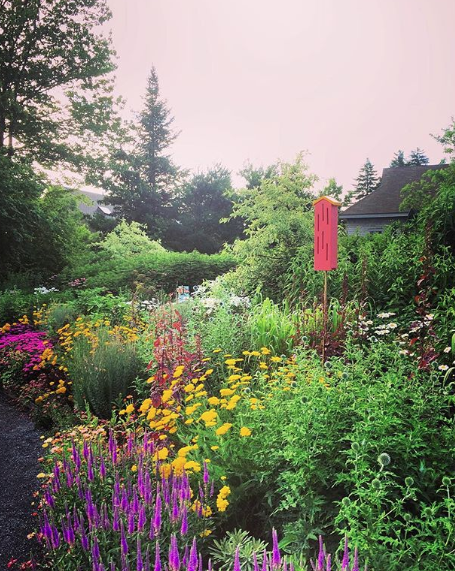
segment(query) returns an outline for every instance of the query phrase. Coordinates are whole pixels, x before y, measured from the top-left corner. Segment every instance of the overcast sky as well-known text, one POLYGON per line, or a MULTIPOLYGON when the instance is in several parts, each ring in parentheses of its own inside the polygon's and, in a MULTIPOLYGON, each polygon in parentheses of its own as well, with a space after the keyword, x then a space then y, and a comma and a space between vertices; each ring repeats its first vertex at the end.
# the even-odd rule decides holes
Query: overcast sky
POLYGON ((368 156, 379 172, 389 164, 394 152, 401 148, 407 153, 417 147, 424 149, 434 164, 443 157, 441 146, 429 136, 448 126, 455 111, 455 0, 108 0, 114 16, 109 24, 118 56, 117 91, 126 98, 128 111, 140 110, 148 74, 152 65, 156 66, 162 95, 166 98, 175 118, 175 127, 182 132, 171 150, 177 164, 194 170, 206 168, 219 162, 236 173, 248 159, 254 164, 267 165, 279 159, 292 160, 300 150, 307 150, 310 169, 324 182, 333 176, 349 190, 362 164, 368 156))

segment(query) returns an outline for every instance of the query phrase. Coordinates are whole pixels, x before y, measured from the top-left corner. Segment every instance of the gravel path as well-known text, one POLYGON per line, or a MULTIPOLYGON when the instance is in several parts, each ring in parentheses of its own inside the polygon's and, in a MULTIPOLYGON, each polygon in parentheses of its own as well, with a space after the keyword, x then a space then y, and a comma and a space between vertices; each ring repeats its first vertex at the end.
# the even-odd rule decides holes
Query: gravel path
POLYGON ((27 534, 33 531, 37 520, 30 515, 33 510, 31 503, 34 499, 32 495, 38 488, 37 474, 40 470, 37 460, 41 452, 39 436, 32 423, 26 416, 11 405, 0 388, 0 571, 6 570, 8 561, 13 557, 22 562, 29 559, 31 550, 35 548, 36 540, 27 540, 27 534))

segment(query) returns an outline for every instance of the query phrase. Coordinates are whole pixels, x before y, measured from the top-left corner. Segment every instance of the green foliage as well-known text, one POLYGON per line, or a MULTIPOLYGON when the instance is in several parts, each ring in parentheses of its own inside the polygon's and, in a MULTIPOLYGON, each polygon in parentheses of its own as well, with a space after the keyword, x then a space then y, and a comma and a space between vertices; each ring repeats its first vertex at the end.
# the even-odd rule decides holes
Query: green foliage
MULTIPOLYGON (((25 4, 16 0, 7 0, 2 2, 0 13, 0 83, 2 87, 2 95, 0 99, 0 155, 4 150, 10 157, 16 152, 43 161, 51 161, 62 158, 68 158, 75 150, 69 142, 69 131, 73 136, 78 123, 72 121, 70 96, 66 115, 61 113, 64 88, 76 89, 90 93, 96 93, 97 79, 112 71, 114 66, 111 60, 112 53, 109 42, 99 31, 99 27, 109 19, 111 14, 105 0, 84 0, 44 2, 40 0, 31 0, 25 4)), ((91 113, 91 123, 95 122, 97 114, 91 113)), ((106 113, 106 101, 104 101, 104 113, 106 113)))
POLYGON ((100 255, 93 259, 87 264, 74 269, 71 274, 67 273, 68 279, 73 276, 83 276, 87 278, 87 286, 91 288, 101 288, 105 291, 118 292, 123 288, 129 287, 134 291, 138 286, 146 295, 156 297, 157 293, 161 291, 168 293, 173 293, 178 285, 197 285, 206 279, 212 279, 234 267, 235 261, 230 254, 203 255, 195 252, 190 254, 184 253, 165 252, 161 253, 134 256, 115 259, 102 259, 100 255))
POLYGON ((134 222, 129 223, 123 220, 99 243, 99 248, 114 258, 120 258, 140 254, 163 253, 166 251, 159 242, 150 240, 140 223, 134 222))
POLYGON ((394 154, 394 156, 390 164, 390 167, 398 167, 419 166, 423 166, 429 164, 429 159, 421 149, 417 148, 411 152, 409 157, 410 158, 406 159, 402 150, 400 150, 394 154))
POLYGON ((264 347, 270 348, 277 355, 284 354, 289 355, 296 340, 298 318, 296 314, 292 312, 288 304, 284 302, 281 307, 267 298, 252 308, 247 325, 250 336, 250 348, 257 349, 264 347))
POLYGON ((220 165, 216 165, 205 173, 203 172, 194 175, 183 187, 181 191, 174 201, 178 211, 178 222, 170 227, 165 239, 166 244, 179 251, 191 251, 196 250, 203 253, 214 253, 220 251, 225 243, 231 243, 242 234, 243 225, 240 220, 231 220, 222 224, 219 221, 230 216, 236 196, 231 188, 231 173, 220 165))
POLYGON ((221 571, 229 571, 234 568, 234 561, 237 548, 239 553, 240 568, 244 571, 253 571, 253 554, 256 553, 258 563, 262 564, 263 553, 267 546, 265 542, 251 537, 247 531, 234 529, 234 531, 228 531, 223 539, 213 541, 213 545, 209 549, 209 553, 215 568, 221 571))
POLYGON ((274 298, 279 297, 279 292, 283 291, 286 276, 296 252, 301 244, 311 244, 313 238, 312 187, 316 179, 314 175, 309 174, 301 154, 293 164, 281 163, 276 167, 277 174, 263 178, 258 188, 243 191, 239 203, 234 205, 233 218, 239 217, 245 221, 245 230, 246 240, 237 240, 232 250, 241 263, 234 276, 238 289, 250 292, 260 287, 264 295, 274 298))
POLYGON ((79 337, 75 340, 68 367, 69 376, 73 381, 73 391, 75 403, 81 411, 88 404, 92 413, 103 419, 110 419, 112 414, 112 404, 120 398, 124 397, 132 390, 136 377, 141 373, 141 363, 137 355, 134 343, 126 342, 109 335, 106 330, 100 329, 97 333, 97 342, 93 344, 83 336, 79 337))
POLYGON ((74 303, 57 303, 52 305, 48 308, 48 312, 46 320, 48 328, 55 334, 56 334, 58 330, 66 324, 70 324, 74 322, 78 316, 78 314, 74 303))
POLYGON ((424 569, 424 562, 431 562, 437 569, 443 553, 448 554, 455 546, 447 526, 453 505, 440 492, 442 478, 451 475, 455 467, 453 442, 454 430, 449 409, 454 397, 442 388, 438 375, 417 373, 415 366, 398 353, 395 343, 378 342, 362 349, 349 344, 343 359, 331 359, 325 366, 310 354, 302 352, 297 357, 298 372, 291 390, 270 389, 269 381, 263 380, 255 390, 255 395, 267 395, 263 408, 248 412, 242 409, 242 420, 252 431, 252 436, 242 443, 240 454, 245 460, 243 466, 238 462, 237 453, 232 451, 224 468, 230 482, 238 481, 232 500, 236 507, 235 524, 257 533, 265 526, 274 525, 284 531, 283 543, 287 551, 297 553, 303 548, 311 547, 319 534, 342 537, 347 533, 351 542, 368 558, 370 569, 424 569), (429 507, 440 520, 432 529, 422 522, 421 512, 429 507), (414 528, 406 528, 405 512, 411 516, 414 528), (251 512, 239 511, 242 505, 254 506, 251 512))

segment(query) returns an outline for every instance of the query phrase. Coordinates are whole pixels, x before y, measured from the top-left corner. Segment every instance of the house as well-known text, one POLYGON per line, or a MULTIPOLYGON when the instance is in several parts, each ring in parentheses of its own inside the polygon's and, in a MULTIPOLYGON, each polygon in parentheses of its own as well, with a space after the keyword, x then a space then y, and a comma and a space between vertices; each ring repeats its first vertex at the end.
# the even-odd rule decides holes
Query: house
POLYGON ((80 190, 79 194, 89 199, 89 203, 81 201, 78 206, 80 210, 84 215, 89 216, 100 215, 104 217, 113 217, 113 208, 111 205, 100 203, 105 197, 105 195, 99 192, 95 192, 90 190, 80 190))
POLYGON ((408 184, 419 181, 423 174, 431 170, 441 170, 449 165, 440 164, 438 165, 394 167, 383 169, 382 179, 379 187, 374 191, 340 213, 340 221, 344 222, 348 236, 357 233, 363 235, 370 233, 381 233, 388 224, 398 221, 406 222, 413 213, 409 210, 400 212, 400 205, 402 201, 401 190, 408 184))

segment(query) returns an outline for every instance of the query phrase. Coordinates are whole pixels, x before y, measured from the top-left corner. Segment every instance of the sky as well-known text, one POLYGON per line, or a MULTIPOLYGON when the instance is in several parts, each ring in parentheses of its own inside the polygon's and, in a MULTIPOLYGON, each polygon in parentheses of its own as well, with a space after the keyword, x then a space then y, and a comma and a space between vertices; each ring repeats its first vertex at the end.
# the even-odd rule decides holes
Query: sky
POLYGON ((300 151, 306 151, 310 171, 320 178, 319 189, 333 176, 348 192, 368 156, 380 174, 399 148, 408 153, 417 146, 424 150, 434 165, 443 157, 442 147, 431 136, 449 125, 455 113, 455 0, 107 0, 114 15, 109 24, 117 54, 117 90, 127 101, 125 113, 129 117, 141 109, 148 75, 152 66, 156 68, 162 94, 172 111, 179 136, 171 148, 171 153, 177 165, 196 171, 221 163, 233 172, 235 186, 241 186, 242 179, 236 174, 248 160, 255 165, 269 165, 277 160, 292 161, 300 151))

